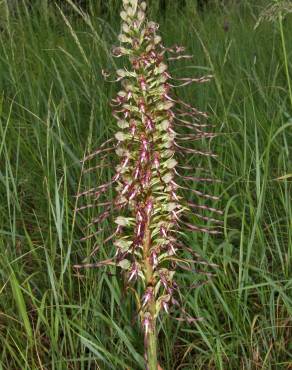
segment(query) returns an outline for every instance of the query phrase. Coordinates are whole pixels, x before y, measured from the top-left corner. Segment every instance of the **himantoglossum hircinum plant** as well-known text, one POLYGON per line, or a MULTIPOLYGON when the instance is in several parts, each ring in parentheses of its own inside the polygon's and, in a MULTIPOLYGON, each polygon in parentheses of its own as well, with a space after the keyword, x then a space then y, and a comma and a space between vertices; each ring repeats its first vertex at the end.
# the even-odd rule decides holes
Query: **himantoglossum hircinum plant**
POLYGON ((120 81, 122 88, 112 102, 113 112, 118 127, 114 138, 110 139, 95 152, 84 159, 84 163, 93 158, 99 158, 99 163, 94 169, 104 166, 108 152, 114 149, 118 162, 115 173, 109 182, 79 194, 78 196, 93 196, 96 202, 85 207, 104 207, 102 213, 90 223, 89 227, 95 227, 94 231, 82 239, 87 240, 99 233, 101 222, 114 213, 113 222, 116 226, 112 234, 103 243, 114 243, 115 253, 111 259, 93 264, 81 265, 76 267, 115 265, 123 270, 132 291, 137 287, 135 295, 139 297, 137 310, 144 333, 146 366, 148 370, 158 369, 157 354, 157 339, 156 324, 158 316, 163 312, 170 314, 175 311, 182 313, 178 319, 195 320, 182 310, 177 310, 181 303, 179 287, 175 280, 175 272, 181 267, 192 271, 192 264, 199 261, 185 259, 182 251, 186 250, 196 256, 188 245, 183 244, 183 235, 186 230, 216 234, 220 231, 209 226, 201 227, 194 220, 205 220, 209 224, 218 220, 199 214, 200 209, 220 214, 220 211, 200 202, 186 202, 180 193, 188 189, 194 196, 208 200, 217 198, 196 189, 193 183, 202 182, 213 182, 213 178, 203 177, 194 177, 189 175, 193 168, 186 164, 186 154, 213 157, 213 153, 194 148, 194 144, 215 135, 206 131, 208 124, 199 122, 207 115, 175 97, 173 92, 174 88, 207 81, 212 76, 205 76, 201 78, 173 78, 168 71, 168 62, 179 59, 189 58, 182 47, 165 48, 158 32, 158 25, 146 19, 146 5, 145 1, 123 0, 123 9, 121 13, 122 25, 119 37, 120 46, 113 49, 114 56, 128 58, 130 67, 117 70, 116 81, 120 81), (114 187, 115 197, 111 202, 106 198, 107 190, 114 187), (178 165, 179 158, 183 159, 184 165, 178 165))

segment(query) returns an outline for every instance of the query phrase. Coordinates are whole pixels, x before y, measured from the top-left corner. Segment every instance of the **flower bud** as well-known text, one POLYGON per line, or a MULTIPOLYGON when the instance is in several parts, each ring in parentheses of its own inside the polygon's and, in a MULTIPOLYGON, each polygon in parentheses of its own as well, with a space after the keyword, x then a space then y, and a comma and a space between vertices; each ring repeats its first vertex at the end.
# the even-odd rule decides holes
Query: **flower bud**
POLYGON ((126 135, 122 132, 120 131, 116 133, 115 136, 118 141, 124 141, 126 139, 126 135))
POLYGON ((121 11, 120 14, 120 16, 122 19, 123 20, 128 23, 129 23, 129 21, 127 13, 125 11, 121 11))
POLYGON ((123 129, 127 128, 130 125, 128 121, 123 120, 119 120, 117 123, 118 127, 122 128, 123 129))
POLYGON ((124 78, 127 74, 125 70, 123 69, 118 69, 116 72, 118 76, 124 78))
POLYGON ((118 264, 118 266, 122 268, 124 270, 128 270, 130 268, 131 264, 129 260, 125 259, 121 260, 118 264))
POLYGON ((168 110, 174 106, 174 103, 170 101, 166 101, 164 102, 158 103, 157 108, 156 106, 157 110, 168 110))
POLYGON ((122 217, 124 216, 119 216, 115 219, 115 223, 121 226, 128 226, 131 224, 131 220, 130 218, 122 217))
POLYGON ((130 28, 128 24, 127 23, 123 23, 122 26, 122 28, 123 32, 128 33, 126 34, 130 33, 130 28))
POLYGON ((157 35, 156 35, 153 40, 155 45, 160 43, 162 39, 161 36, 157 35))
POLYGON ((173 174, 170 172, 169 172, 163 176, 162 179, 164 183, 169 183, 173 178, 173 174))
POLYGON ((156 74, 161 74, 167 70, 167 65, 164 63, 160 63, 160 64, 156 69, 156 74))
POLYGON ((120 34, 118 37, 119 41, 123 43, 131 43, 132 41, 132 39, 123 34, 120 34))
POLYGON ((172 169, 173 168, 177 165, 177 161, 174 159, 172 158, 168 160, 165 162, 165 164, 168 169, 172 169))
POLYGON ((144 11, 145 11, 147 7, 147 5, 145 1, 143 1, 142 3, 141 1, 140 8, 144 11))
POLYGON ((145 17, 145 12, 141 10, 139 10, 137 14, 137 17, 140 22, 144 21, 145 17))

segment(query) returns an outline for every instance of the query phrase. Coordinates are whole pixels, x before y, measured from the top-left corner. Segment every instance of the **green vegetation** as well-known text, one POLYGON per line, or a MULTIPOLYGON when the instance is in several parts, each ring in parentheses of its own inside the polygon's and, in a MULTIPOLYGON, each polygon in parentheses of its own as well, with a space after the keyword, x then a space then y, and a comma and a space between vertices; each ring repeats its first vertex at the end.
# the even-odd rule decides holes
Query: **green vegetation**
MULTIPOLYGON (((97 5, 90 16, 82 16, 70 8, 47 7, 47 2, 41 1, 39 6, 24 8, 14 15, 1 17, 0 46, 0 370, 45 369, 143 369, 143 339, 136 317, 130 316, 135 306, 132 298, 127 298, 120 276, 113 267, 75 271, 71 265, 81 262, 92 250, 92 241, 80 242, 82 231, 94 210, 75 215, 76 193, 110 177, 112 169, 106 169, 94 176, 81 175, 80 159, 112 135, 115 126, 108 100, 114 96, 116 86, 103 81, 101 70, 115 68, 110 52, 119 30, 119 1, 109 1, 106 11, 101 16, 97 5)), ((193 0, 186 0, 185 8, 177 6, 174 0, 163 14, 152 0, 151 19, 158 21, 165 45, 183 44, 194 57, 192 61, 179 61, 169 69, 177 75, 198 76, 211 73, 215 77, 211 83, 187 87, 183 93, 187 101, 208 112, 219 136, 210 143, 218 158, 207 163, 213 176, 222 179, 222 183, 206 187, 206 191, 222 196, 220 201, 209 204, 225 210, 223 235, 219 237, 198 234, 190 236, 189 245, 218 268, 201 267, 201 271, 214 273, 208 284, 200 284, 201 277, 187 271, 180 273, 180 283, 184 288, 186 308, 190 315, 204 319, 188 325, 165 316, 159 324, 160 362, 164 370, 175 369, 288 369, 292 367, 292 212, 291 191, 292 169, 292 99, 291 95, 292 15, 276 16, 273 22, 263 22, 254 30, 260 13, 268 3, 264 0, 235 2, 224 7, 214 5, 197 14, 193 0)), ((91 261, 105 259, 112 255, 113 248, 108 243, 91 261)), ((95 242, 103 242, 99 234, 95 242)))

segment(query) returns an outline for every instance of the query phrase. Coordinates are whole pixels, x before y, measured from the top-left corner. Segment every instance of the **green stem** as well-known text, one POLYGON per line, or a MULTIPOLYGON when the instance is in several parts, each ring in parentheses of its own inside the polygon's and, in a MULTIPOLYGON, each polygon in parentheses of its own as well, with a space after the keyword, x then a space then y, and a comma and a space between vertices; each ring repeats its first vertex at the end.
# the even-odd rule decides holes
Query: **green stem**
POLYGON ((153 327, 149 330, 146 341, 147 341, 146 345, 147 363, 147 370, 157 370, 158 368, 157 355, 157 340, 156 327, 156 323, 155 320, 153 323, 153 327))
MULTIPOLYGON (((154 296, 151 301, 148 305, 148 310, 151 316, 151 324, 145 336, 145 344, 146 362, 146 366, 147 370, 158 370, 157 351, 157 343, 156 320, 155 316, 156 304, 154 296)), ((149 219, 145 227, 145 237, 144 241, 143 254, 145 270, 146 282, 147 286, 153 286, 154 283, 153 278, 153 268, 150 262, 149 255, 151 244, 151 234, 149 226, 149 219)))
POLYGON ((283 54, 284 54, 284 61, 286 76, 287 81, 288 85, 289 94, 291 106, 292 109, 292 91, 290 77, 289 73, 288 60, 286 46, 283 28, 282 14, 280 12, 279 15, 279 22, 281 38, 283 54))

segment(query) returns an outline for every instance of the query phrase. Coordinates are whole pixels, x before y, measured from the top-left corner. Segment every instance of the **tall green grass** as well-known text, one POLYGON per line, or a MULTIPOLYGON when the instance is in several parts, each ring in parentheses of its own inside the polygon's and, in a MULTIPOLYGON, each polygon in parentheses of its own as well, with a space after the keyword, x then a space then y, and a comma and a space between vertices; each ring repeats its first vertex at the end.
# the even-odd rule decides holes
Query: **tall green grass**
MULTIPOLYGON (((103 81, 101 70, 115 68, 110 54, 119 26, 117 14, 119 1, 109 1, 102 15, 97 2, 90 15, 81 17, 73 8, 59 9, 42 2, 30 9, 22 7, 14 16, 4 17, 0 37, 0 369, 143 369, 143 340, 135 317, 131 316, 133 303, 126 295, 119 275, 113 270, 84 270, 78 274, 71 266, 84 260, 93 246, 79 241, 92 211, 79 215, 74 213, 77 190, 89 187, 110 175, 110 169, 95 176, 81 177, 80 159, 112 134, 114 126, 109 105, 115 87, 103 81)), ((151 17, 159 21, 165 45, 184 44, 194 56, 190 68, 182 61, 171 71, 179 76, 188 75, 214 74, 213 82, 204 86, 187 87, 182 93, 199 108, 209 111, 218 135, 211 145, 218 155, 217 159, 208 163, 208 169, 223 182, 209 190, 221 196, 221 201, 211 205, 224 209, 224 234, 219 238, 202 235, 189 235, 190 246, 208 260, 219 265, 208 284, 200 285, 198 274, 182 272, 179 278, 184 289, 186 309, 194 316, 204 318, 195 324, 187 324, 165 318, 160 323, 160 361, 165 369, 288 369, 292 367, 292 295, 291 291, 292 223, 291 183, 292 175, 292 110, 287 79, 291 74, 292 40, 292 15, 287 15, 280 28, 279 23, 263 23, 254 30, 257 19, 267 1, 249 1, 207 8, 204 13, 196 13, 194 1, 186 0, 186 7, 179 7, 175 1, 161 14, 156 2, 152 1, 151 17)), ((103 258, 111 255, 112 249, 108 246, 99 250, 103 258)))

